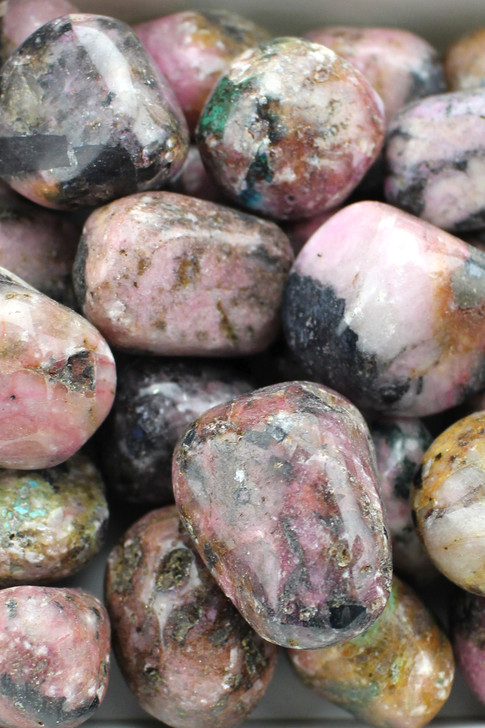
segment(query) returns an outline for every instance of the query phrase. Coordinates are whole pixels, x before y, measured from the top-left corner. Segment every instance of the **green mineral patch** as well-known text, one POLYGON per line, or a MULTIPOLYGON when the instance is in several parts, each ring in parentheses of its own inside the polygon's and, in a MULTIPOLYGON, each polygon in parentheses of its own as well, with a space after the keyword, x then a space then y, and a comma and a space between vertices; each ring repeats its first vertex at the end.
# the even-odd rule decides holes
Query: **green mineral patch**
POLYGON ((214 134, 218 137, 222 137, 228 119, 236 102, 240 96, 251 88, 253 81, 252 77, 238 84, 233 83, 227 76, 223 76, 218 83, 199 120, 198 133, 202 135, 214 134))
POLYGON ((375 680, 370 678, 364 685, 360 682, 352 682, 346 683, 335 681, 331 681, 325 682, 324 691, 324 695, 331 701, 336 703, 345 709, 361 717, 364 711, 368 708, 371 703, 379 694, 379 686, 375 680))

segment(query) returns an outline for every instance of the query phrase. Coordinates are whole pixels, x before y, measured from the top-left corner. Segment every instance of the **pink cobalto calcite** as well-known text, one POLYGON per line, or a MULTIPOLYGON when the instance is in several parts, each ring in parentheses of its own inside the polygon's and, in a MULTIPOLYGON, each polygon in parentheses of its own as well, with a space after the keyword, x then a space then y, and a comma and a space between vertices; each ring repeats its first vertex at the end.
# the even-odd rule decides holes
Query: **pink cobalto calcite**
POLYGON ((368 628, 384 609, 391 586, 391 556, 377 485, 375 462, 368 429, 358 410, 342 396, 318 384, 297 381, 269 386, 210 409, 190 426, 174 452, 173 469, 174 494, 182 520, 214 577, 244 617, 263 638, 281 645, 304 649, 323 647, 349 639, 368 628))

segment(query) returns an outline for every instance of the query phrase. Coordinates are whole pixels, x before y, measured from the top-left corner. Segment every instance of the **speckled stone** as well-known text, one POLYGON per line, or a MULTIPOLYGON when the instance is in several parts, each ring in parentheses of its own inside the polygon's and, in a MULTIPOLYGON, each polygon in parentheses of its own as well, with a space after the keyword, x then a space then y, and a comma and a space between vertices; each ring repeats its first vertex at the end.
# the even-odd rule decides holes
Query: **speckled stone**
POLYGON ((74 728, 92 716, 104 698, 107 688, 110 653, 110 629, 108 615, 104 606, 98 599, 84 590, 34 586, 18 586, 0 590, 0 722, 4 728, 74 728))
POLYGON ((304 651, 290 650, 290 658, 298 674, 308 686, 327 699, 354 714, 357 718, 380 728, 422 728, 440 711, 449 696, 454 676, 454 664, 452 648, 447 638, 415 593, 395 576, 391 595, 384 611, 376 623, 365 632, 343 644, 320 650, 304 651))
POLYGON ((480 595, 485 594, 485 412, 478 412, 461 419, 438 436, 427 451, 422 462, 422 470, 415 478, 412 493, 412 504, 416 526, 430 557, 438 569, 449 579, 465 590, 480 595))
POLYGON ((293 253, 288 239, 275 224, 217 204, 164 191, 133 195, 116 201, 93 212, 86 222, 74 265, 74 286, 83 312, 114 347, 163 355, 228 356, 252 354, 265 349, 277 335, 280 324, 280 307, 284 284, 293 260, 293 253))
POLYGON ((304 33, 304 37, 330 48, 348 61, 366 77, 381 98, 384 104, 387 121, 406 104, 426 96, 444 92, 446 87, 442 65, 438 53, 427 41, 415 34, 406 30, 395 28, 343 26, 327 26, 304 33))
POLYGON ((168 15, 136 25, 134 30, 172 87, 185 116, 191 133, 195 130, 199 117, 207 98, 220 77, 234 58, 248 48, 255 46, 270 38, 269 33, 251 21, 225 9, 215 8, 202 11, 190 10, 168 15))
POLYGON ((221 591, 194 550, 190 540, 180 523, 176 509, 172 506, 150 512, 132 526, 109 556, 106 577, 106 599, 113 627, 113 640, 117 658, 129 687, 143 708, 154 717, 175 728, 228 728, 242 721, 261 699, 273 675, 277 654, 276 648, 257 635, 242 618, 221 591))
POLYGON ((432 96, 405 107, 394 118, 388 129, 386 156, 388 171, 385 183, 385 194, 387 201, 444 229, 456 231, 478 229, 485 226, 485 141, 485 88, 432 96))
POLYGON ((371 434, 376 453, 377 465, 380 478, 380 492, 386 517, 386 522, 392 541, 393 564, 398 573, 405 576, 410 581, 423 584, 438 575, 415 530, 412 518, 410 495, 413 479, 421 464, 422 457, 434 439, 421 420, 416 418, 390 417, 376 420, 372 423, 371 434))
POLYGON ((0 269, 0 468, 35 469, 55 466, 66 460, 82 446, 106 417, 113 403, 116 379, 114 359, 108 346, 97 330, 81 316, 37 291, 5 269, 0 269))
POLYGON ((320 385, 307 382, 288 382, 261 389, 209 410, 189 427, 174 453, 173 487, 181 518, 211 572, 246 620, 266 639, 282 645, 309 650, 347 640, 368 628, 383 610, 390 591, 391 557, 377 486, 374 455, 367 426, 359 412, 346 399, 320 385))
POLYGON ((128 26, 115 19, 89 14, 71 14, 48 22, 35 32, 16 50, 3 67, 0 77, 0 175, 22 194, 44 206, 65 209, 94 206, 134 192, 160 187, 181 168, 188 149, 188 134, 184 118, 170 88, 149 59, 140 42, 128 26))
POLYGON ((443 60, 443 64, 449 91, 465 90, 485 86, 485 26, 458 38, 446 49, 443 60))
POLYGON ((351 205, 333 215, 312 237, 299 254, 287 282, 283 305, 283 324, 289 347, 307 368, 307 375, 340 391, 363 409, 418 417, 442 411, 457 404, 485 385, 485 255, 445 232, 386 204, 368 201, 351 205))
POLYGON ((71 13, 78 11, 75 5, 67 0, 5 0, 2 9, 3 15, 0 19, 1 58, 5 61, 14 50, 33 32, 50 20, 71 13))
POLYGON ((171 474, 172 454, 177 441, 191 421, 211 407, 254 389, 253 385, 234 367, 225 362, 191 359, 175 359, 126 356, 118 359, 118 384, 115 402, 109 417, 102 431, 99 452, 99 459, 110 493, 126 502, 154 505, 164 505, 173 501, 171 474))
POLYGON ((87 457, 78 453, 60 466, 38 471, 0 470, 0 587, 55 581, 72 575, 84 567, 99 551, 103 543, 109 514, 102 480, 98 471, 87 457))
POLYGON ((476 595, 457 589, 451 601, 449 611, 451 636, 456 662, 461 674, 469 687, 483 704, 485 701, 485 597, 476 595))
POLYGON ((228 196, 247 208, 278 219, 295 219, 314 216, 339 205, 358 184, 379 153, 383 142, 385 125, 382 102, 365 78, 349 64, 330 50, 306 40, 294 38, 279 38, 247 51, 235 59, 212 93, 199 120, 197 139, 204 163, 228 196))

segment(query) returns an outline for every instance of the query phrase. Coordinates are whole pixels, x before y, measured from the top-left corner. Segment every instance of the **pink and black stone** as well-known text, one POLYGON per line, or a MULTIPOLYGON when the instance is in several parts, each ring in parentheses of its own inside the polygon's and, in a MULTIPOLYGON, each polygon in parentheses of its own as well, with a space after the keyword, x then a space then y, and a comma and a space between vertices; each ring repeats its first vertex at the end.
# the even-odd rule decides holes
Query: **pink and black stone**
POLYGON ((153 65, 139 41, 128 25, 111 18, 88 14, 62 16, 45 24, 26 39, 4 65, 0 78, 0 175, 20 193, 44 206, 65 209, 94 206, 131 193, 160 187, 181 168, 188 149, 188 133, 184 117, 167 82, 153 65))
POLYGON ((346 640, 368 629, 385 607, 391 586, 391 555, 378 492, 374 456, 367 426, 357 409, 340 395, 318 384, 298 381, 269 386, 207 411, 189 427, 174 453, 173 478, 175 498, 183 522, 216 580, 244 617, 263 638, 281 645, 304 649, 324 647, 346 640))

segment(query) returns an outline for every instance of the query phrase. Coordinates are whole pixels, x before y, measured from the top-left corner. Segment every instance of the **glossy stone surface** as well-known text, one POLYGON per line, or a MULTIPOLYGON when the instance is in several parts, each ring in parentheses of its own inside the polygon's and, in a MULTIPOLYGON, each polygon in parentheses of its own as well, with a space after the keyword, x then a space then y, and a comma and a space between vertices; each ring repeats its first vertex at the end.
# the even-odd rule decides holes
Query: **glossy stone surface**
POLYGON ((118 360, 118 385, 115 403, 102 432, 102 440, 98 449, 100 462, 110 493, 125 502, 163 505, 173 501, 171 474, 172 454, 177 441, 191 421, 211 407, 255 388, 238 370, 224 362, 195 359, 173 359, 129 356, 118 360))
POLYGON ((74 728, 90 718, 104 698, 107 688, 110 653, 110 629, 108 615, 104 606, 98 599, 84 590, 34 586, 19 586, 0 590, 0 721, 4 728, 74 728))
POLYGON ((390 417, 376 420, 372 423, 371 434, 375 449, 380 482, 380 492, 386 517, 386 522, 392 541, 393 566, 397 572, 413 582, 424 583, 437 574, 415 530, 412 518, 410 495, 413 479, 421 464, 422 457, 434 439, 421 420, 416 418, 390 417))
POLYGON ((118 661, 131 690, 143 708, 154 717, 175 728, 227 728, 242 721, 261 699, 272 676, 277 658, 277 649, 257 635, 242 618, 221 591, 196 553, 179 520, 176 508, 172 506, 150 512, 132 526, 109 556, 106 577, 106 599, 113 627, 113 641, 118 661))
POLYGON ((14 50, 33 32, 50 20, 71 13, 78 11, 75 5, 67 0, 6 0, 2 9, 4 16, 0 18, 1 36, 1 56, 4 62, 14 50))
POLYGON ((55 466, 64 461, 76 452, 96 430, 109 412, 114 398, 116 376, 114 360, 108 345, 96 329, 82 317, 32 288, 5 269, 0 269, 0 468, 35 469, 55 466))
POLYGON ((284 284, 293 260, 293 253, 288 239, 275 224, 210 202, 168 192, 151 192, 120 199, 92 213, 86 223, 74 266, 74 285, 83 312, 114 347, 165 355, 228 356, 256 353, 267 347, 278 333, 280 308, 284 284))
POLYGON ((33 204, 5 186, 0 191, 0 266, 6 268, 45 294, 66 305, 72 306, 74 302, 74 295, 71 276, 73 263, 80 232, 78 228, 67 219, 33 204))
POLYGON ((267 387, 209 410, 190 426, 174 452, 173 487, 181 518, 213 576, 247 621, 265 638, 283 646, 310 649, 345 641, 368 628, 383 610, 390 590, 391 558, 378 492, 374 457, 368 429, 360 413, 345 398, 317 384, 306 382, 288 382, 267 387))
POLYGON ((357 718, 380 728, 422 728, 437 714, 448 698, 454 677, 454 663, 451 645, 431 614, 413 591, 394 576, 392 592, 384 612, 369 630, 343 644, 320 650, 304 651, 290 650, 290 658, 298 674, 308 686, 327 699, 354 714, 357 718))
POLYGON ((485 597, 472 594, 461 590, 456 590, 450 605, 450 614, 451 636, 457 666, 469 687, 483 704, 485 701, 485 597))
POLYGON ((309 376, 325 383, 346 395, 361 408, 383 412, 419 416, 440 412, 460 402, 470 393, 483 387, 485 332, 485 255, 462 241, 418 219, 383 203, 360 202, 339 211, 312 236, 297 258, 286 285, 283 307, 283 324, 289 346, 306 367, 309 376))
POLYGON ((108 508, 104 493, 104 485, 99 473, 92 462, 84 455, 78 453, 60 466, 39 471, 0 470, 0 584, 1 588, 21 584, 29 584, 55 581, 72 575, 85 566, 98 552, 102 546, 108 519, 108 508))
POLYGON ((365 78, 349 64, 330 50, 304 39, 281 38, 263 44, 238 56, 218 83, 202 112, 198 126, 197 139, 204 163, 228 196, 249 209, 279 219, 295 219, 314 216, 339 205, 358 184, 379 153, 384 137, 384 117, 381 101, 365 78))
POLYGON ((134 30, 157 65, 168 80, 184 113, 191 133, 195 130, 201 112, 208 96, 233 59, 248 48, 254 47, 270 38, 269 33, 251 21, 225 9, 215 8, 202 11, 190 10, 168 15, 136 25, 134 30))
POLYGON ((396 115, 389 127, 386 149, 388 173, 385 183, 385 193, 387 201, 442 228, 456 231, 478 229, 485 226, 484 184, 485 172, 484 152, 485 148, 485 89, 476 89, 429 97, 406 107, 396 115))
POLYGON ((481 595, 485 594, 485 412, 478 412, 461 419, 438 436, 426 453, 422 462, 422 472, 416 476, 412 493, 412 505, 417 528, 430 557, 438 569, 449 579, 465 590, 481 595))
POLYGON ((161 186, 181 168, 187 152, 188 134, 184 118, 169 86, 152 64, 138 39, 128 26, 114 19, 90 14, 75 14, 50 21, 37 30, 17 49, 4 66, 0 78, 0 173, 17 191, 42 205, 62 209, 94 206, 124 195, 161 186))
POLYGON ((446 50, 443 61, 444 69, 449 90, 453 91, 470 89, 485 86, 485 28, 482 27, 455 40, 446 50))
POLYGON ((303 36, 310 40, 330 48, 348 61, 364 75, 379 95, 384 104, 387 121, 406 104, 426 96, 443 92, 446 88, 443 70, 438 53, 427 41, 415 34, 403 29, 378 27, 326 26, 308 32, 303 36))

